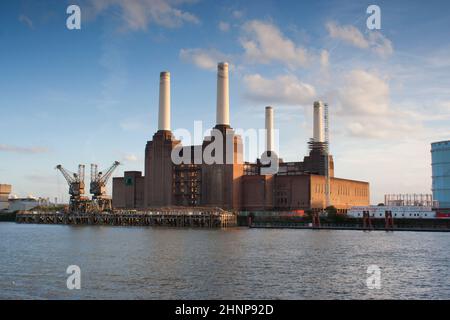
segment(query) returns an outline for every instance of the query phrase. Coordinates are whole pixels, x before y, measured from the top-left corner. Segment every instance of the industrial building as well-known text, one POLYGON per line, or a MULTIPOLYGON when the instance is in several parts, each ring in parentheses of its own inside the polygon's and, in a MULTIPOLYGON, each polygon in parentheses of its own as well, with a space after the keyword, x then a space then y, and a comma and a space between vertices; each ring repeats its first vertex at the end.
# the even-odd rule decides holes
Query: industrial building
POLYGON ((27 211, 39 206, 47 206, 51 203, 48 198, 37 198, 30 195, 28 197, 20 198, 12 194, 11 196, 12 186, 8 184, 0 184, 0 212, 6 212, 27 211))
POLYGON ((11 185, 7 184, 0 184, 0 211, 5 210, 9 208, 9 201, 8 201, 10 193, 11 193, 11 185))
POLYGON ((438 203, 440 208, 450 208, 450 141, 442 141, 438 142, 431 143, 432 172, 432 189, 433 197, 438 203))
POLYGON ((380 219, 384 219, 387 212, 392 214, 392 219, 424 219, 447 218, 448 216, 436 210, 437 203, 431 194, 386 194, 384 197, 385 201, 384 204, 368 206, 353 206, 347 213, 349 218, 363 218, 365 213, 369 215, 371 218, 380 219))
POLYGON ((328 205, 334 205, 339 211, 344 211, 353 206, 365 206, 369 204, 369 183, 365 182, 338 178, 334 177, 334 161, 328 150, 324 121, 324 104, 318 101, 313 104, 314 112, 314 122, 313 137, 309 143, 309 154, 297 162, 284 162, 274 153, 273 136, 273 121, 274 111, 272 107, 266 107, 266 150, 255 163, 243 162, 243 148, 242 139, 231 127, 229 119, 229 94, 228 63, 219 63, 217 80, 216 126, 211 130, 211 136, 205 137, 201 145, 193 146, 183 146, 172 134, 170 124, 170 72, 161 72, 160 77, 158 130, 147 143, 145 149, 145 172, 128 171, 124 173, 124 177, 113 178, 113 207, 117 209, 137 209, 184 206, 219 207, 223 209, 235 211, 288 210, 321 210, 328 205), (171 156, 175 149, 185 159, 180 163, 174 163, 171 156), (214 162, 200 156, 214 147, 214 162), (275 173, 268 170, 275 160, 279 166, 275 173), (224 137, 221 144, 219 137, 224 137))

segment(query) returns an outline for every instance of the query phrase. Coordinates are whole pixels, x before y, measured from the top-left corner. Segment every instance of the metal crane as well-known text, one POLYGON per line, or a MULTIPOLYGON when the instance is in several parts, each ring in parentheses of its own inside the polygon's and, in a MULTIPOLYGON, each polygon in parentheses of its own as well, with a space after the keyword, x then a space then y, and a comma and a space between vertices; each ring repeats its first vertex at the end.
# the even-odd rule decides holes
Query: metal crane
POLYGON ((61 172, 67 182, 69 186, 70 201, 69 204, 69 213, 78 212, 87 212, 89 199, 85 196, 84 197, 85 187, 84 179, 85 175, 85 166, 81 164, 78 167, 78 173, 74 173, 69 171, 60 165, 58 165, 54 168, 61 172))
POLYGON ((106 186, 115 169, 121 164, 116 160, 109 168, 105 173, 98 172, 98 168, 97 164, 91 164, 91 173, 90 192, 92 195, 92 199, 97 210, 104 211, 112 211, 112 198, 106 195, 106 186))

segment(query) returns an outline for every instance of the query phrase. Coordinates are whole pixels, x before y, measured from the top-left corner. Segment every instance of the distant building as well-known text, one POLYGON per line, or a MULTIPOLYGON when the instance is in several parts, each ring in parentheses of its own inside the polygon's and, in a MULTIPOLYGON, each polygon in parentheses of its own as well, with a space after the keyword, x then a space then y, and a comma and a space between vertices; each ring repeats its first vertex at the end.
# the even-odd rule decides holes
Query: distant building
POLYGON ((439 141, 431 144, 432 170, 432 190, 434 199, 438 201, 440 208, 450 208, 450 141, 439 141))
POLYGON ((124 177, 117 177, 113 178, 113 207, 117 209, 126 208, 144 208, 144 178, 141 171, 124 171, 124 177))
POLYGON ((436 213, 431 207, 421 206, 406 206, 402 205, 400 206, 355 206, 350 209, 347 213, 348 217, 353 218, 362 218, 364 213, 364 212, 368 212, 371 217, 377 219, 385 219, 386 212, 391 212, 394 219, 432 219, 436 218, 436 213))
POLYGON ((30 198, 13 198, 9 199, 9 207, 8 211, 10 212, 21 211, 27 211, 32 209, 40 205, 41 201, 39 199, 28 197, 30 198))
POLYGON ((9 205, 8 199, 11 192, 11 185, 7 184, 0 184, 0 211, 8 209, 9 205))
POLYGON ((384 205, 389 206, 420 206, 431 207, 435 208, 438 207, 438 201, 434 200, 432 194, 387 194, 384 196, 385 200, 384 205))

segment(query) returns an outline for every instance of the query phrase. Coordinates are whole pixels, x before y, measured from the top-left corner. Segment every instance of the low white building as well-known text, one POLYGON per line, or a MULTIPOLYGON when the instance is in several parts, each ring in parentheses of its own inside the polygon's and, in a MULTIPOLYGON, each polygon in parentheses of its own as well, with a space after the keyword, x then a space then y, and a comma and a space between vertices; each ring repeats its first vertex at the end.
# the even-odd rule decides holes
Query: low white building
POLYGON ((392 212, 392 217, 395 219, 428 219, 436 217, 436 213, 432 207, 424 206, 355 206, 348 210, 347 215, 352 218, 363 218, 363 211, 368 211, 370 216, 371 217, 377 219, 384 219, 386 211, 392 212))
POLYGON ((8 210, 9 212, 22 211, 27 211, 32 209, 40 205, 40 203, 39 199, 29 197, 27 198, 10 198, 9 201, 9 206, 8 210))

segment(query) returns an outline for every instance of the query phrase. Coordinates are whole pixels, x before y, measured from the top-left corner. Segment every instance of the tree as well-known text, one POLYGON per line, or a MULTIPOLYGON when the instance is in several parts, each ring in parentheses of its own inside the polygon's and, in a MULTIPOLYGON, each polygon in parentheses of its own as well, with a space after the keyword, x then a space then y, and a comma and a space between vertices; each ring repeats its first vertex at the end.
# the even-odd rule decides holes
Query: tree
POLYGON ((330 206, 325 209, 325 210, 327 214, 327 219, 332 222, 341 222, 345 220, 346 216, 345 214, 339 214, 334 206, 330 206))

